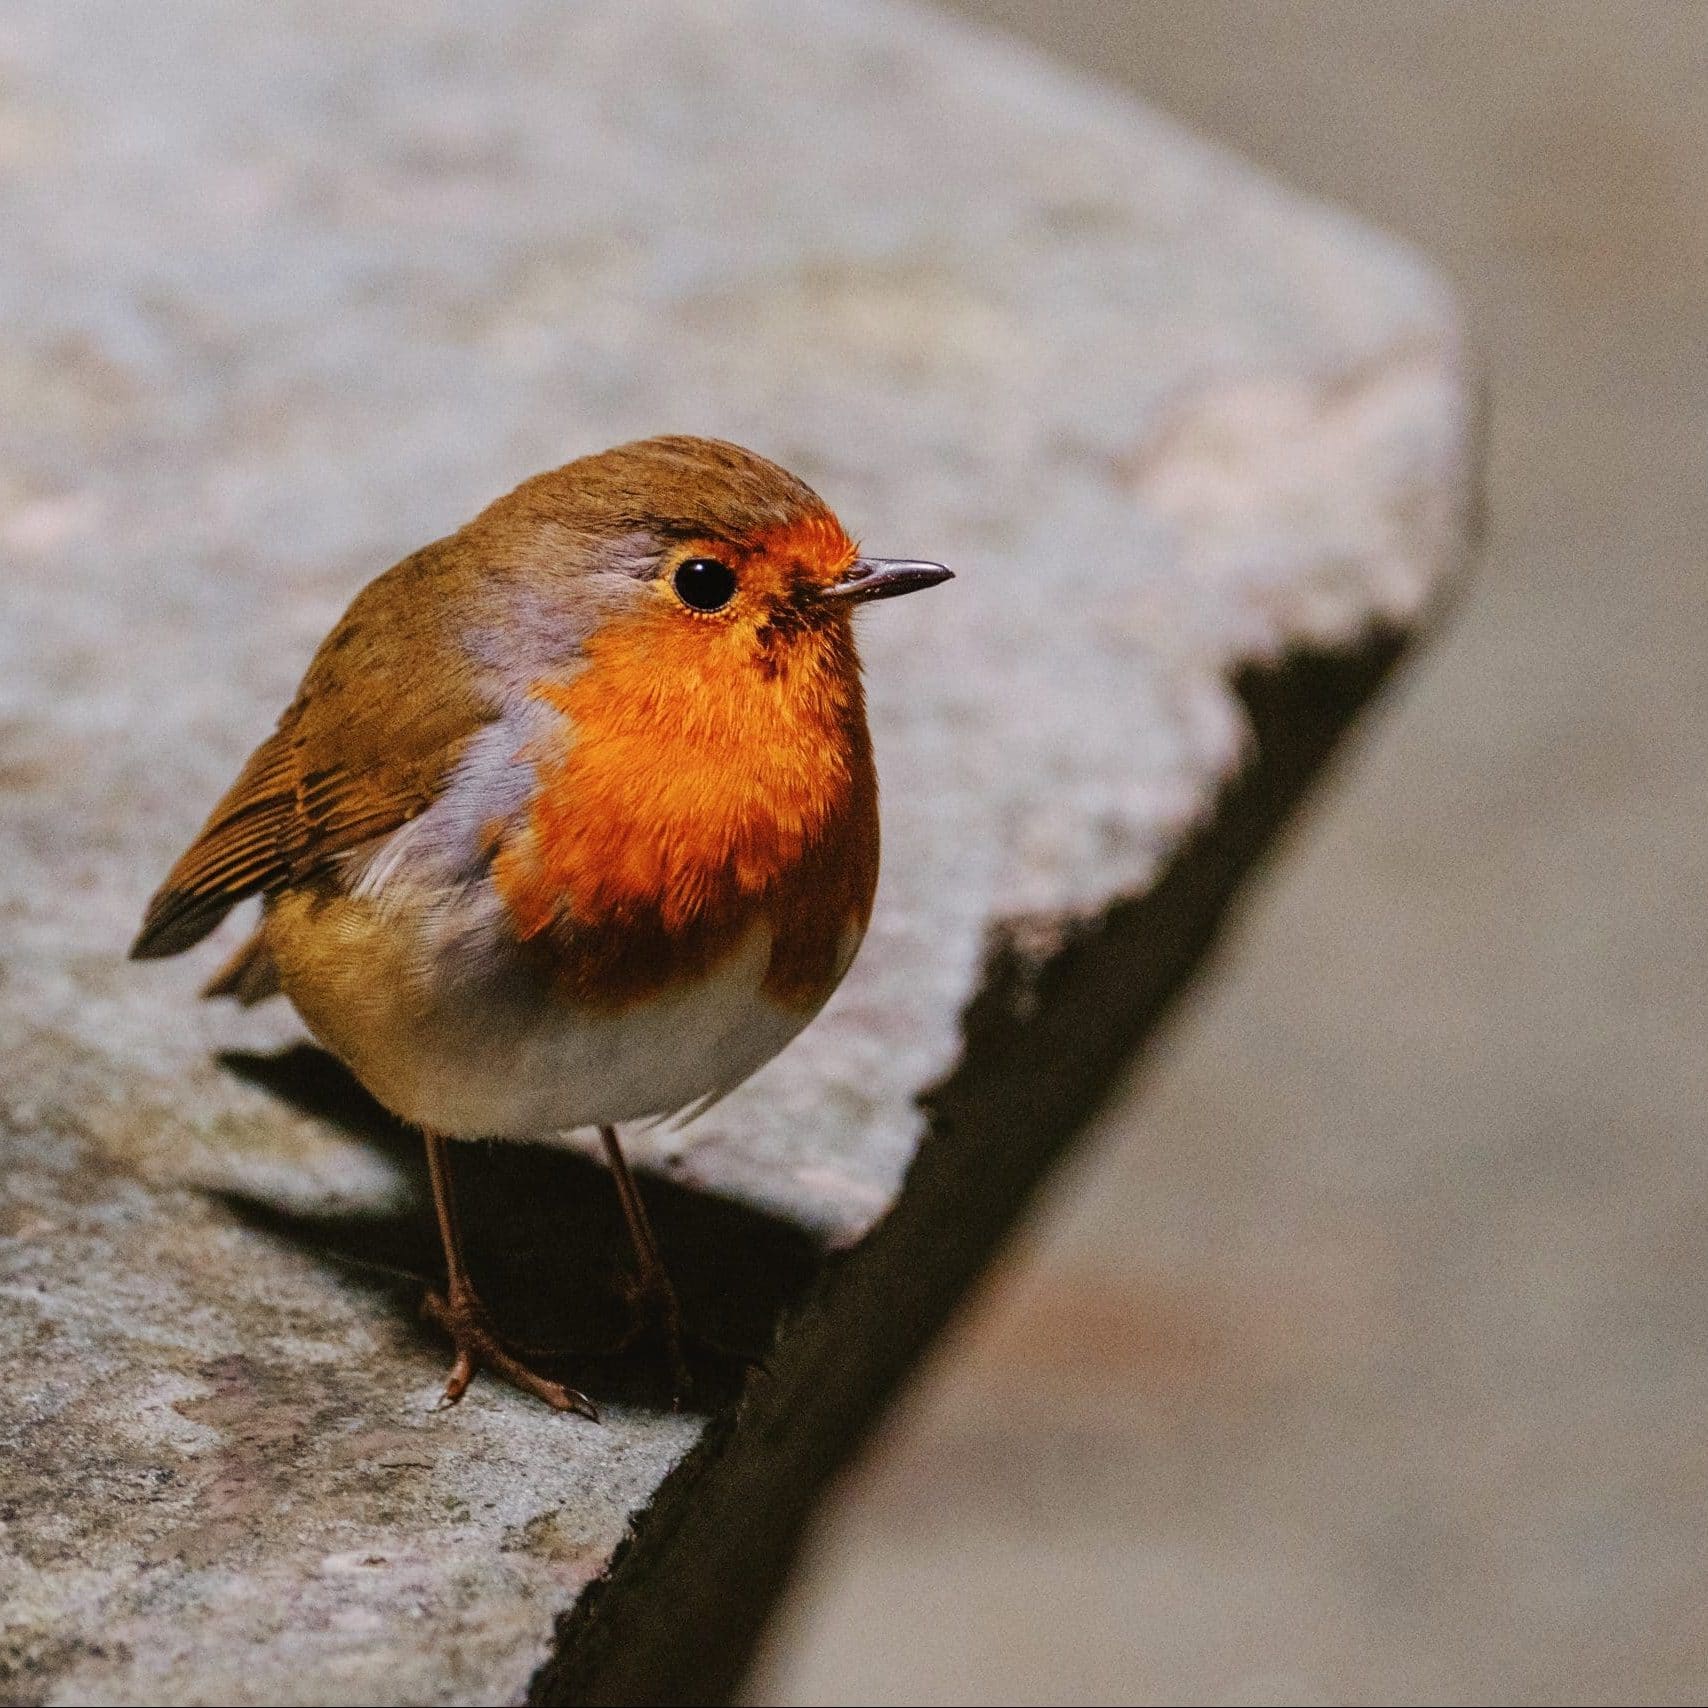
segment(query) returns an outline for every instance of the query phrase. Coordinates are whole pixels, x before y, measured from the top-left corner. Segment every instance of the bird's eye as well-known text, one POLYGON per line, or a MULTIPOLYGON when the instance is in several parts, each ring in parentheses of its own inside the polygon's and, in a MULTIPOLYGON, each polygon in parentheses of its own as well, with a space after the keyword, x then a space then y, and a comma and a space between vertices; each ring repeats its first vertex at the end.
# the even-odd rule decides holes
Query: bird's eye
POLYGON ((696 611, 711 612, 720 609, 729 602, 736 590, 736 576, 726 565, 715 559, 698 557, 686 560, 676 569, 673 580, 675 591, 685 604, 696 611))

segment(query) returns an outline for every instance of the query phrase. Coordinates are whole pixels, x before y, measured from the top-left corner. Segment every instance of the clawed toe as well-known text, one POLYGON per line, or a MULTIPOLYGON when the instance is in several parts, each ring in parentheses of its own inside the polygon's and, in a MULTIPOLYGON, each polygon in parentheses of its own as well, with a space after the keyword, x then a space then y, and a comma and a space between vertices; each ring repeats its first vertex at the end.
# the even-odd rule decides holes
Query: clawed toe
POLYGON ((614 1345, 615 1353, 625 1353, 642 1340, 655 1340, 663 1344, 671 1373, 673 1402, 679 1407, 692 1392, 694 1383, 685 1351, 691 1338, 685 1328, 679 1300, 669 1279, 662 1274, 623 1275, 618 1286, 629 1317, 627 1326, 614 1345))
POLYGON ((667 1278, 625 1275, 618 1284, 630 1319, 626 1329, 613 1345, 613 1352, 626 1352, 643 1340, 663 1347, 671 1376, 673 1402, 679 1406, 703 1384, 695 1375, 696 1367, 704 1374, 709 1365, 719 1371, 712 1387, 720 1387, 733 1367, 770 1377, 770 1368, 761 1356, 726 1345, 688 1325, 672 1283, 667 1278))
POLYGON ((600 1421, 596 1406, 579 1391, 545 1377, 528 1366, 498 1334, 476 1296, 453 1288, 448 1296, 431 1289, 423 1298, 422 1315, 446 1331, 456 1349, 456 1357, 435 1410, 444 1410, 460 1401, 478 1369, 484 1368, 524 1392, 539 1399, 556 1411, 577 1413, 593 1421, 600 1421))

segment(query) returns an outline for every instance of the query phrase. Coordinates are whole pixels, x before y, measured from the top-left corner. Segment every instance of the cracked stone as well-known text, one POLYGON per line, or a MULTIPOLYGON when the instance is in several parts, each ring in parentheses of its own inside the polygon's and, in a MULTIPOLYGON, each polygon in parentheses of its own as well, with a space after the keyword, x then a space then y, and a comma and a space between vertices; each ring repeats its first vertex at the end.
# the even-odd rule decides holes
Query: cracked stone
MULTIPOLYGON (((866 1429, 1116 1068, 1199 960, 1239 879, 1394 657, 1441 603, 1475 530, 1475 422, 1455 306, 1435 274, 1391 241, 1284 190, 1131 103, 920 11, 806 0, 462 7, 426 0, 377 29, 363 11, 186 4, 170 13, 25 0, 0 20, 0 286, 10 338, 0 357, 0 918, 0 1289, 9 1403, 0 1421, 0 1696, 62 1702, 646 1700, 727 1691, 815 1491, 866 1429), (606 1423, 559 1417, 490 1382, 434 1416, 445 1356, 413 1314, 435 1251, 414 1144, 317 1051, 282 1004, 248 1015, 197 1005, 193 990, 230 939, 162 968, 122 960, 146 894, 290 692, 315 643, 362 581, 541 466, 661 429, 720 433, 773 455, 817 485, 873 550, 951 562, 955 589, 865 633, 887 852, 872 936, 830 1009, 782 1058, 687 1131, 636 1147, 689 1308, 722 1341, 766 1350, 771 1375, 734 1376, 703 1413, 661 1407, 642 1367, 589 1372, 606 1423)), ((594 1155, 459 1147, 475 1263, 516 1329, 555 1342, 608 1321, 620 1223, 594 1155)))

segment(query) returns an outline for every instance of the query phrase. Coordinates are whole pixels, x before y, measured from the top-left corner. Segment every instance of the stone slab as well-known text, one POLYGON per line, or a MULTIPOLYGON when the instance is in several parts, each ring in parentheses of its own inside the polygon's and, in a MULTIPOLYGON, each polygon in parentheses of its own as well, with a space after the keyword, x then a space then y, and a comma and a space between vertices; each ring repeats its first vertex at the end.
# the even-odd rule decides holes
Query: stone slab
MULTIPOLYGON (((629 1700, 726 1689, 812 1495, 962 1290, 1103 1082, 1199 957, 1240 874, 1392 656, 1440 599, 1473 533, 1474 430, 1455 308, 1436 276, 1388 240, 1285 191, 1131 104, 921 12, 848 0, 242 8, 26 0, 0 18, 0 862, 0 1337, 11 1378, 0 1434, 0 1693, 10 1700, 171 1702, 629 1700), (563 1420, 485 1383, 453 1414, 429 1414, 444 1358, 410 1310, 433 1250, 411 1146, 275 1011, 243 1016, 192 1001, 210 960, 136 968, 121 957, 146 894, 289 692, 316 641, 361 581, 533 470, 621 438, 669 429, 744 440, 803 473, 874 550, 942 557, 962 573, 953 588, 865 624, 887 854, 873 934, 843 992, 795 1047, 702 1121, 643 1150, 689 1304, 721 1338, 768 1348, 770 1364, 700 1412, 661 1409, 638 1368, 597 1371, 607 1421, 563 1420)), ((476 1245, 509 1314, 545 1334, 598 1323, 617 1228, 605 1181, 575 1155, 464 1150, 476 1245)))

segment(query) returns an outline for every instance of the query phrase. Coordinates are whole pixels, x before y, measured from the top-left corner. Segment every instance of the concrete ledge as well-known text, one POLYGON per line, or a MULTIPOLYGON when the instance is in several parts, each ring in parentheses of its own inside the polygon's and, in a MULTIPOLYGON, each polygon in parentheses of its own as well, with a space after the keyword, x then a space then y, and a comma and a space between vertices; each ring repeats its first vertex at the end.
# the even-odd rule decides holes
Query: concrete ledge
MULTIPOLYGON (((472 1702, 705 1698, 729 1690, 819 1483, 864 1432, 1110 1077, 1202 956, 1236 884, 1398 651, 1423 630, 1472 542, 1475 444, 1454 306, 1430 272, 1382 238, 1284 192, 1144 112, 919 12, 835 1, 411 7, 388 22, 334 8, 140 10, 31 0, 0 19, 0 303, 17 335, 0 363, 0 779, 0 1338, 11 1382, 0 1430, 0 1697, 15 1701, 472 1702), (592 446, 672 426, 728 434, 798 467, 876 550, 940 555, 963 573, 951 593, 865 630, 887 837, 877 921, 854 975, 820 1022, 738 1096, 645 1153, 658 1220, 693 1315, 721 1341, 769 1350, 771 1376, 733 1377, 700 1415, 661 1409, 645 1362, 586 1371, 609 1414, 597 1428, 483 1384, 456 1413, 429 1415, 444 1355, 412 1313, 434 1253, 414 1147, 280 1011, 234 1016, 192 1002, 204 964, 137 969, 119 959, 145 895, 359 583, 524 474, 592 446)), ((507 1323, 537 1340, 595 1339, 609 1321, 618 1218, 602 1173, 582 1155, 463 1147, 472 1254, 507 1323)))

